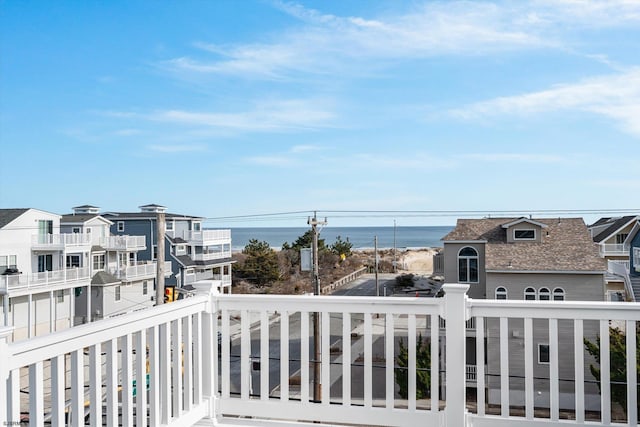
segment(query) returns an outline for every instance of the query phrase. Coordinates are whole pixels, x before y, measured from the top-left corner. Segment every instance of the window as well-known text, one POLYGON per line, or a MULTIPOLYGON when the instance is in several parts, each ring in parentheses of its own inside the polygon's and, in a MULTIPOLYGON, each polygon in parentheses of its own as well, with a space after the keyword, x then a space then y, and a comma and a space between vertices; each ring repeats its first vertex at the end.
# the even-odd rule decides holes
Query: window
POLYGON ((124 221, 118 221, 117 224, 117 231, 120 232, 124 232, 125 230, 125 225, 124 221))
POLYGON ((507 292, 506 288, 502 287, 498 287, 495 292, 496 296, 495 294, 497 300, 506 300, 507 298, 507 292))
POLYGON ((516 229, 515 231, 514 229, 514 240, 535 240, 535 229, 519 229, 521 230, 516 229))
POLYGON ((15 255, 2 255, 4 256, 0 256, 0 274, 4 273, 4 271, 8 268, 17 268, 17 256, 15 255))
POLYGON ((536 300, 536 293, 535 289, 531 287, 527 287, 524 292, 524 299, 527 300, 536 300))
POLYGON ((620 233, 616 235, 616 244, 623 244, 627 238, 628 237, 628 233, 620 233))
POLYGON ((563 301, 565 298, 565 293, 563 289, 561 288, 555 288, 553 291, 553 300, 556 301, 563 301))
POLYGON ((166 231, 173 231, 174 227, 174 222, 172 221, 167 221, 166 224, 166 231))
POLYGON ((478 283, 478 253, 473 247, 465 247, 458 253, 458 279, 460 283, 478 283))
POLYGON ((538 293, 539 297, 539 300, 544 301, 549 301, 550 299, 550 292, 548 288, 544 288, 544 287, 540 289, 538 293))
POLYGON ((104 270, 105 266, 105 256, 104 254, 100 254, 98 255, 93 255, 93 269, 94 271, 99 270, 104 270))
POLYGON ((155 260, 156 260, 158 256, 157 245, 153 245, 152 255, 152 259, 155 260))
POLYGON ((64 290, 58 290, 57 293, 57 302, 60 303, 64 303, 64 290))
POLYGON ((548 344, 538 344, 538 363, 541 364, 549 364, 550 362, 550 349, 548 344))
POLYGON ((194 222, 193 225, 193 231, 197 232, 201 231, 201 223, 199 222, 194 222))
POLYGON ((148 293, 148 286, 147 281, 145 281, 143 282, 142 291, 143 295, 147 295, 148 293))
POLYGON ((50 254, 45 254, 43 255, 38 255, 38 272, 52 271, 53 269, 53 256, 50 254))
POLYGON ((121 288, 119 285, 115 287, 115 301, 120 301, 121 297, 121 288))
POLYGON ((80 255, 67 255, 66 260, 66 267, 69 268, 75 268, 80 267, 80 255))
POLYGON ((79 227, 72 227, 72 233, 76 234, 80 234, 81 232, 81 228, 79 227))
POLYGON ((176 255, 184 255, 186 252, 186 246, 184 245, 178 245, 175 247, 175 251, 176 255))

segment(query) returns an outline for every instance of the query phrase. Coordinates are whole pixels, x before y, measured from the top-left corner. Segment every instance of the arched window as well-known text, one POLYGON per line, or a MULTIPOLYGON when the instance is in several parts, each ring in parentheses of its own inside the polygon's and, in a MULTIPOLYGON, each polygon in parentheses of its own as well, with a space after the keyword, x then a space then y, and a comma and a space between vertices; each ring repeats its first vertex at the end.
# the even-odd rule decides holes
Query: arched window
POLYGON ((524 295, 524 299, 527 300, 536 300, 536 293, 535 289, 531 287, 527 287, 525 290, 524 295))
POLYGON ((565 293, 563 289, 558 287, 553 290, 553 300, 556 301, 563 301, 565 298, 565 293))
POLYGON ((498 287, 495 291, 495 296, 497 300, 506 300, 507 298, 507 292, 506 288, 502 287, 498 287))
POLYGON ((461 283, 478 283, 479 279, 478 268, 478 253, 473 247, 463 247, 458 254, 458 281, 461 283))
POLYGON ((550 292, 548 288, 543 287, 543 288, 540 289, 538 293, 539 297, 539 300, 549 301, 550 299, 550 292))

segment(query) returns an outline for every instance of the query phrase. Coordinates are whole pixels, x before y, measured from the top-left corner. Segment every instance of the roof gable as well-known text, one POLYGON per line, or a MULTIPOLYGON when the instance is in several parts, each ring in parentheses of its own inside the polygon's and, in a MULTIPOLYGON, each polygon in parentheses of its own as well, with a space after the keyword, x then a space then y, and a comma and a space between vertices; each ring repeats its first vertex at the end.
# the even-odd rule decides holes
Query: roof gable
POLYGON ((609 221, 612 221, 611 225, 593 237, 593 241, 599 243, 603 241, 616 234, 623 228, 629 225, 633 221, 639 218, 638 216, 626 216, 615 219, 616 218, 609 218, 609 221))
POLYGON ((30 209, 26 208, 19 208, 17 209, 0 209, 0 228, 2 228, 10 223, 16 219, 24 213, 30 209))
POLYGON ((506 229, 511 227, 522 223, 526 223, 537 226, 541 228, 545 228, 549 227, 547 225, 540 222, 529 219, 523 217, 516 220, 502 225, 503 226, 501 227, 506 229))

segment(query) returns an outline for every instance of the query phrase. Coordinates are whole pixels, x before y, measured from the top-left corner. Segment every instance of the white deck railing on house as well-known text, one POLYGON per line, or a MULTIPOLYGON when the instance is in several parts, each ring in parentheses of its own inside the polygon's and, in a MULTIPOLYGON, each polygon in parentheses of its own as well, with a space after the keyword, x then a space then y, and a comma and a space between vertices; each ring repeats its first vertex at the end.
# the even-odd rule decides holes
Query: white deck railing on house
MULTIPOLYGON (((119 279, 127 281, 148 278, 154 278, 157 273, 157 265, 156 261, 142 261, 134 265, 123 266, 119 268, 115 267, 108 269, 109 273, 119 279)), ((172 273, 170 260, 163 263, 165 275, 171 275, 172 273)))
POLYGON ((600 252, 601 256, 614 255, 628 255, 630 249, 629 245, 625 244, 606 244, 602 243, 604 244, 600 244, 600 252))
POLYGON ((131 251, 138 250, 142 250, 146 249, 146 240, 145 236, 135 236, 124 235, 120 236, 113 236, 101 237, 99 245, 108 250, 127 250, 131 251))
POLYGON ((222 259, 231 258, 231 251, 230 246, 227 248, 219 251, 204 253, 200 253, 192 254, 191 256, 194 261, 206 261, 222 259))
POLYGON ((627 265, 609 260, 608 263, 608 271, 622 278, 624 283, 625 290, 627 294, 631 299, 635 300, 635 296, 629 274, 629 264, 627 261, 627 265))
POLYGON ((6 292, 17 291, 23 291, 47 288, 53 286, 65 284, 65 288, 76 286, 80 286, 80 283, 89 281, 91 278, 91 273, 90 268, 86 267, 80 268, 69 268, 61 270, 48 271, 30 274, 6 275, 0 276, 0 288, 6 292))
POLYGON ((173 238, 180 238, 191 244, 199 246, 203 246, 219 244, 231 244, 231 230, 227 229, 220 229, 218 230, 186 231, 188 230, 180 231, 169 230, 165 233, 173 238))
POLYGON ((92 238, 91 234, 73 233, 67 234, 40 234, 32 235, 32 248, 39 249, 61 249, 64 247, 71 248, 76 247, 91 246, 92 238))
POLYGON ((86 413, 90 425, 102 424, 103 413, 109 425, 193 425, 203 420, 223 425, 265 426, 272 425, 306 425, 311 422, 381 426, 555 426, 582 425, 587 420, 598 426, 619 422, 636 426, 638 418, 637 403, 636 333, 626 333, 624 360, 612 359, 609 344, 609 320, 621 323, 627 331, 635 331, 640 317, 640 305, 633 303, 610 303, 468 300, 465 295, 467 285, 445 285, 445 298, 415 298, 218 295, 213 292, 112 319, 100 321, 26 341, 8 344, 0 337, 0 381, 8 385, 1 388, 0 420, 19 421, 21 417, 38 426, 48 419, 55 425, 84 425, 86 413), (602 338, 600 410, 587 409, 585 387, 591 387, 583 342, 594 325, 602 338), (536 377, 534 335, 544 330, 549 348, 548 374, 543 381, 536 377), (625 415, 612 403, 612 361, 625 364, 614 371, 626 368, 626 380, 614 387, 624 387, 628 402, 625 415), (465 362, 466 320, 474 317, 477 363, 472 370, 465 362), (570 352, 571 373, 564 372, 559 349, 568 344, 579 350, 570 352), (420 365, 415 348, 418 341, 430 349, 430 363, 420 365), (473 374, 477 387, 477 400, 467 402, 465 383, 473 374), (568 376, 572 377, 572 405, 567 409, 561 397, 568 376), (319 358, 313 352, 313 317, 319 315, 319 358), (445 333, 432 333, 426 324, 439 325, 439 315, 447 319, 445 333), (407 398, 399 397, 396 376, 406 379, 407 398), (407 367, 398 363, 400 339, 407 350, 407 367), (319 366, 319 389, 314 399, 314 366, 319 366), (490 350, 498 353, 492 360, 485 359, 485 336, 490 350), (546 407, 537 400, 541 390, 549 395, 546 407), (426 386, 419 381, 418 372, 431 374, 426 386), (524 368, 515 371, 520 351, 524 368), (484 391, 498 395, 497 404, 484 391), (73 374, 64 372, 68 364, 73 374), (522 334, 513 332, 521 326, 522 334))

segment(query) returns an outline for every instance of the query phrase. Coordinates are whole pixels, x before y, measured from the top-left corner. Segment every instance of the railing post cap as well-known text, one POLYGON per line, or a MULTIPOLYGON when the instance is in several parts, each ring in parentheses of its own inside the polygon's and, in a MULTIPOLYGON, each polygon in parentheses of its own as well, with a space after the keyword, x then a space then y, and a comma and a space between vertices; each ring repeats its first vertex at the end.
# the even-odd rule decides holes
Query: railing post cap
POLYGON ((451 283, 453 284, 445 284, 443 285, 443 289, 445 292, 445 294, 465 294, 468 290, 470 286, 467 284, 451 283))
POLYGON ((8 337, 13 333, 14 328, 12 327, 0 327, 0 341, 7 338, 8 337))

